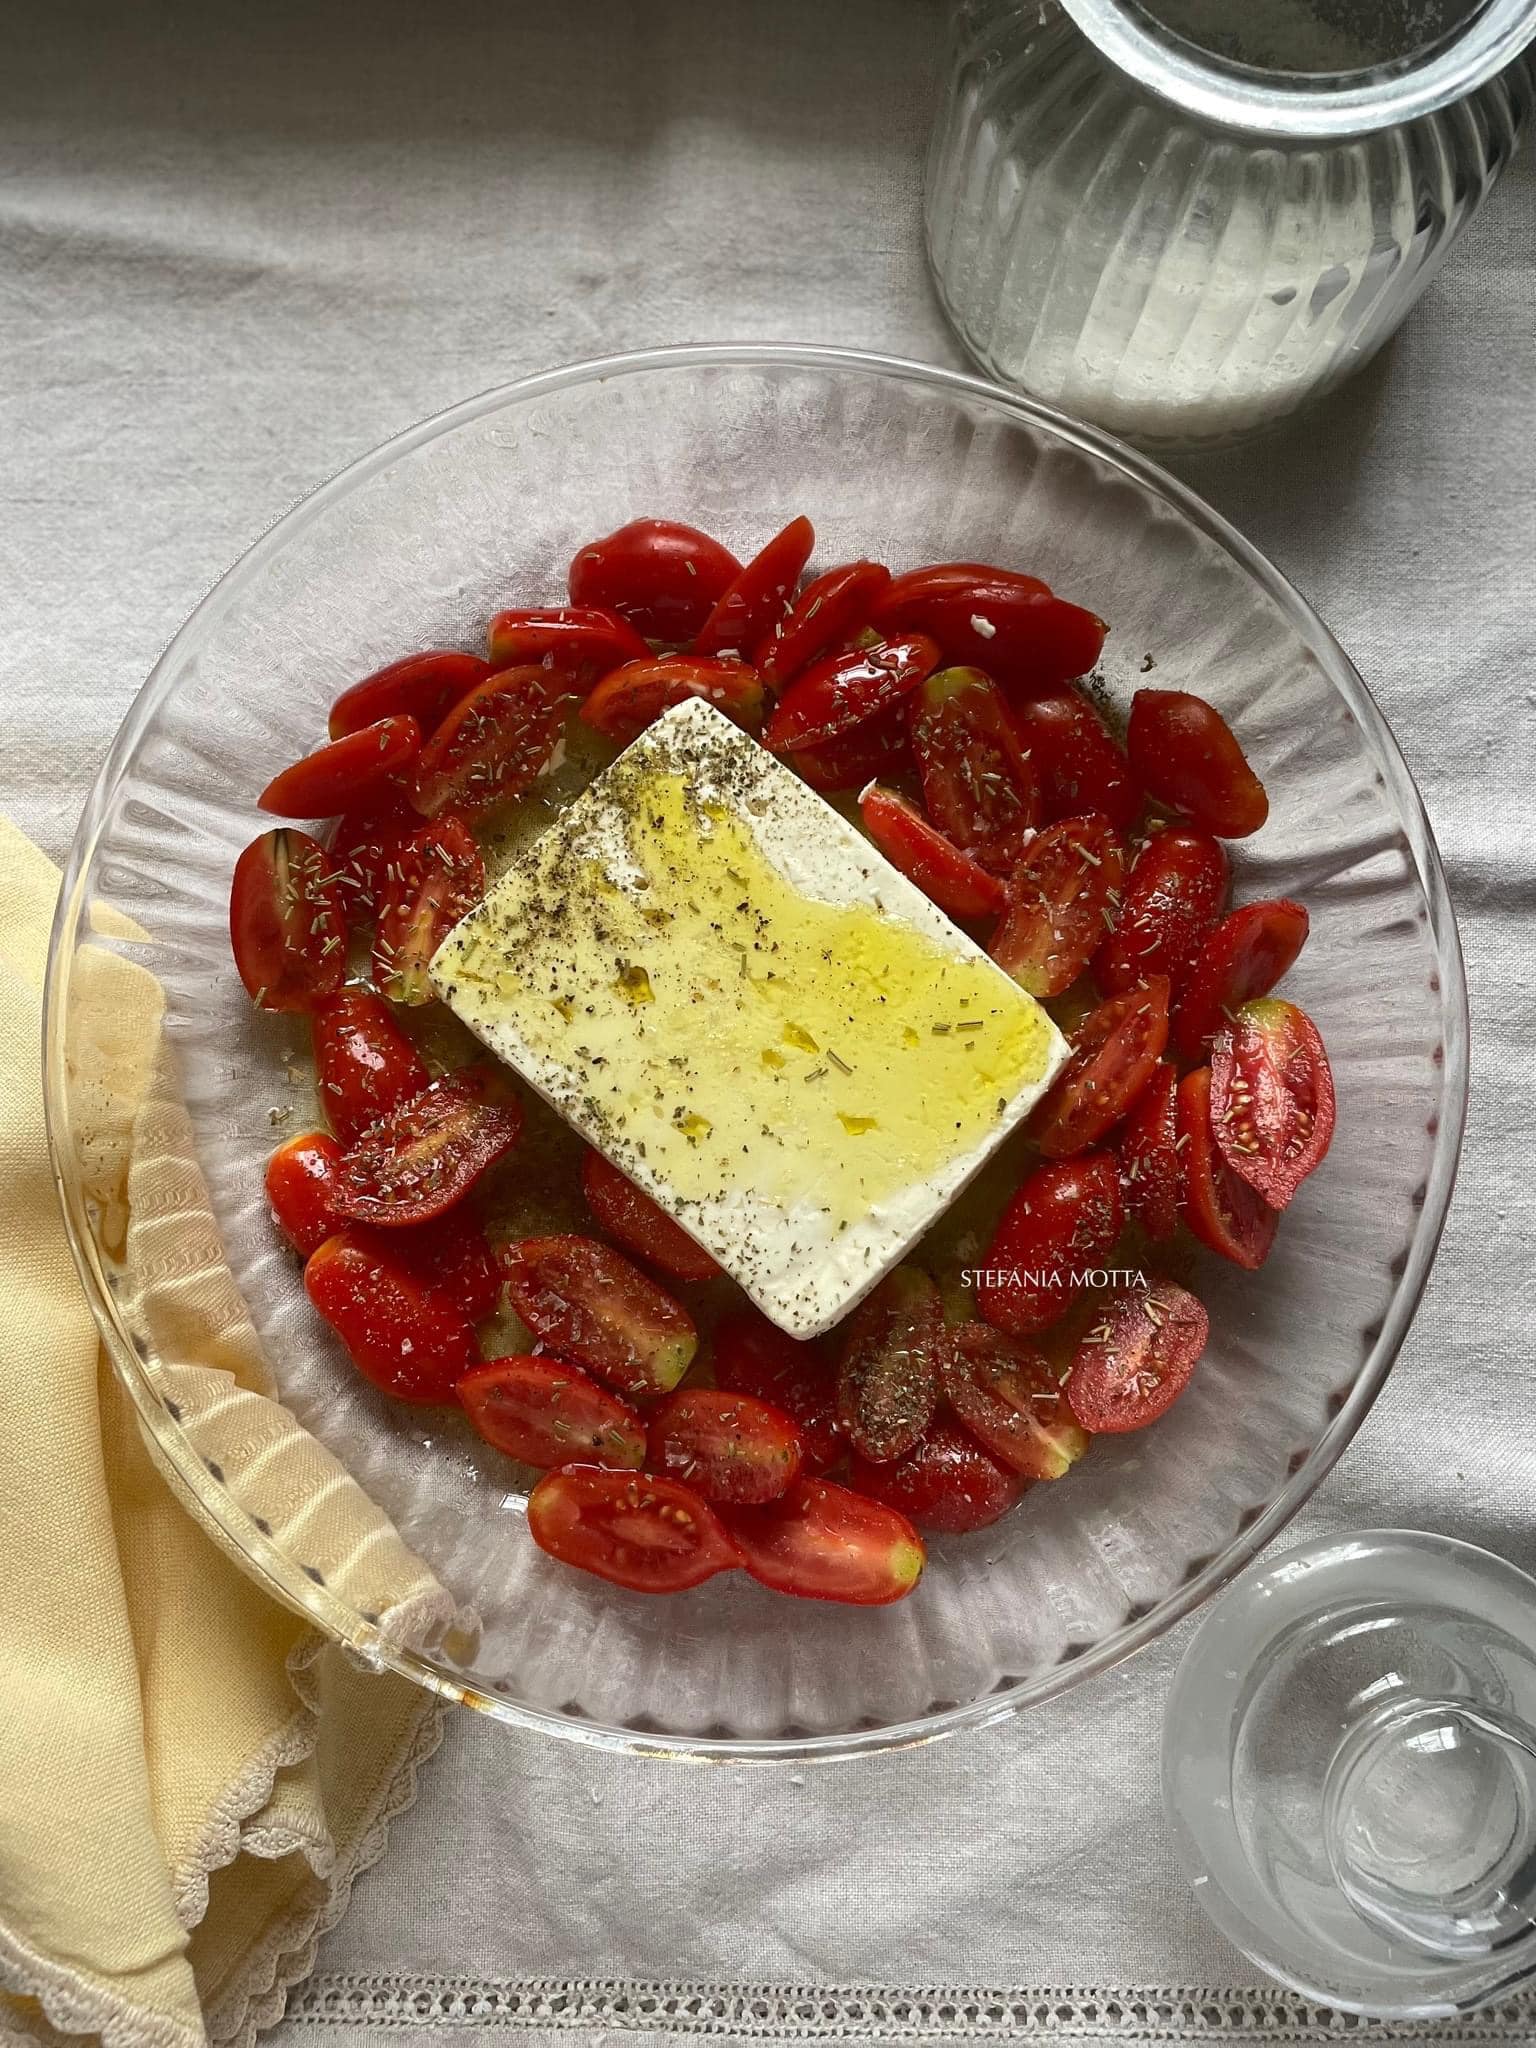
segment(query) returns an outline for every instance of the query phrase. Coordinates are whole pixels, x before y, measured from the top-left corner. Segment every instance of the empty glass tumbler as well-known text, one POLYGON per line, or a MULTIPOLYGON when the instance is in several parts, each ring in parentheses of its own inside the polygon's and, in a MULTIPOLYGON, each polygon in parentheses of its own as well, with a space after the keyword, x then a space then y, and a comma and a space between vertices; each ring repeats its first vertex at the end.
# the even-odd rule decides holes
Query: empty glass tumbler
POLYGON ((999 380, 1148 445, 1193 446, 1227 443, 1279 419, 1360 367, 1396 328, 1511 156, 1533 93, 1526 47, 1536 30, 1534 0, 999 0, 958 0, 953 15, 946 101, 932 142, 925 228, 938 293, 963 343, 999 380))

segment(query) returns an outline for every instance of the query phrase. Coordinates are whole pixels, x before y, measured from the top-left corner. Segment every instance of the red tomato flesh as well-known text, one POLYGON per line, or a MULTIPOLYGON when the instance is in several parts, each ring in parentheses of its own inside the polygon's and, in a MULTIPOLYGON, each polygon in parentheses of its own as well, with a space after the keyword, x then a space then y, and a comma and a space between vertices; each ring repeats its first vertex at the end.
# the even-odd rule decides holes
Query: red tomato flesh
POLYGON ((523 795, 544 770, 562 734, 570 688, 557 672, 532 664, 492 674, 453 709, 424 748, 417 763, 410 792, 414 807, 425 817, 436 818, 450 808, 474 818, 493 805, 523 795))
POLYGON ((1184 1389, 1207 1342, 1210 1320, 1202 1304, 1186 1289, 1162 1279, 1146 1290, 1128 1290, 1112 1296, 1104 1305, 1099 1319, 1078 1345, 1066 1384, 1067 1401, 1080 1424, 1094 1433, 1124 1433, 1144 1427, 1161 1417, 1184 1389))
POLYGON ((1041 1151, 1047 1158, 1061 1159, 1089 1148, 1102 1138, 1139 1095, 1161 1058, 1168 1036, 1168 981, 1159 975, 1140 987, 1104 1002, 1088 1018, 1074 1037, 1072 1056, 1034 1114, 1030 1128, 1041 1151))
POLYGON ((1127 832, 1140 814, 1144 797, 1124 753, 1088 700, 1075 690, 1038 698, 1014 708, 1021 743, 1027 749, 1041 793, 1042 815, 1049 821, 1089 812, 1102 812, 1119 832, 1127 832))
POLYGON ((273 1220, 288 1245, 305 1259, 344 1226, 331 1200, 342 1148, 333 1136, 317 1131, 295 1136, 273 1153, 266 1168, 265 1188, 273 1220))
POLYGON ((1029 993, 1040 999, 1062 994, 1078 979, 1102 939, 1123 872, 1123 851, 1108 818, 1099 813, 1060 820, 1034 836, 1011 872, 1006 885, 1004 915, 992 937, 991 956, 1029 993))
POLYGON ((961 667, 939 671, 925 679, 912 702, 912 746, 921 782, 925 809, 939 831, 996 873, 1005 874, 1013 867, 1039 814, 1039 800, 1034 772, 1003 694, 981 670, 961 667))
POLYGON ((329 837, 330 876, 346 914, 361 925, 375 916, 402 847, 421 826, 421 816, 402 795, 374 808, 343 814, 329 837))
POLYGON ((390 1230, 387 1244, 432 1296, 458 1308, 472 1323, 490 1316, 498 1306, 501 1288, 500 1268, 483 1230, 468 1211, 468 1205, 463 1205, 423 1224, 390 1230))
POLYGON ((579 714, 583 722, 617 743, 628 744, 665 711, 694 697, 703 698, 744 728, 755 728, 762 720, 766 700, 757 672, 735 659, 689 653, 646 657, 608 672, 587 697, 579 714))
POLYGON ((1177 1071, 1167 1060, 1160 1061, 1124 1119, 1119 1145, 1122 1198, 1127 1214, 1140 1224, 1150 1239, 1158 1243, 1172 1237, 1178 1225, 1181 1176, 1176 1113, 1177 1071))
POLYGON ((371 803, 399 781, 421 752, 421 729, 414 717, 397 716, 363 727, 323 747, 278 774, 257 798, 259 808, 288 819, 328 817, 371 803))
POLYGON ((600 1227, 629 1250, 678 1281, 698 1283, 717 1277, 721 1270, 714 1258, 648 1195, 600 1153, 589 1149, 582 1161, 582 1189, 588 1206, 600 1227))
POLYGON ((790 1415, 799 1428, 803 1450, 803 1468, 808 1474, 823 1471, 837 1462, 844 1450, 837 1430, 834 1370, 822 1344, 795 1340, 752 1308, 723 1316, 713 1335, 713 1373, 721 1387, 754 1396, 790 1415))
POLYGON ((874 611, 874 624, 885 632, 920 631, 936 638, 949 660, 981 667, 1015 695, 1025 696, 1059 688, 1064 681, 1087 674, 1099 657, 1106 632, 1105 623, 1090 611, 1059 598, 1038 578, 976 563, 952 563, 921 568, 895 577, 874 611))
POLYGON ((1057 1320, 1075 1300, 1077 1282, 1108 1254, 1119 1236, 1123 1219, 1116 1160, 1106 1151, 1036 1168, 1020 1186, 1004 1211, 982 1263, 983 1277, 976 1292, 980 1314, 996 1327, 1014 1335, 1031 1335, 1057 1320))
POLYGON ((348 986, 318 1007, 312 1016, 312 1042, 321 1105, 335 1135, 344 1147, 350 1146, 382 1118, 420 1094, 428 1086, 429 1074, 416 1048, 399 1026, 386 1003, 370 990, 348 986))
POLYGON ((525 1465, 547 1469, 577 1462, 635 1471, 645 1462, 647 1432, 634 1410, 575 1367, 549 1357, 512 1354, 475 1367, 458 1382, 458 1396, 477 1432, 489 1443, 525 1465))
POLYGON ((865 828, 880 851, 939 907, 954 918, 973 919, 996 914, 1005 906, 1004 886, 978 862, 935 829, 910 802, 895 791, 872 782, 860 795, 860 811, 865 828))
POLYGON ((1133 697, 1126 744, 1133 769, 1150 794, 1191 818, 1197 825, 1223 838, 1245 837, 1260 829, 1268 816, 1268 799, 1234 735, 1214 707, 1190 693, 1142 689, 1133 697))
POLYGON ((689 1367, 697 1347, 696 1327, 685 1309, 619 1253, 591 1238, 569 1234, 523 1240, 504 1246, 501 1253, 509 1301, 519 1317, 542 1343, 582 1364, 621 1393, 633 1398, 650 1398, 671 1391, 689 1367))
POLYGON ((752 1396, 719 1388, 683 1388, 666 1397, 651 1414, 648 1432, 648 1469, 686 1482, 715 1504, 756 1505, 778 1498, 798 1476, 804 1454, 799 1431, 790 1415, 752 1396))
POLYGON ((495 1070, 473 1065, 445 1075, 388 1114, 349 1148, 340 1168, 336 1207, 348 1219, 388 1227, 420 1223, 440 1215, 463 1197, 478 1178, 516 1145, 523 1113, 495 1070))
POLYGON ((1175 992, 1184 984, 1201 947, 1224 909, 1229 877, 1228 859, 1219 840, 1198 828, 1171 827, 1153 834, 1137 852, 1125 882, 1114 926, 1094 956, 1093 973, 1099 988, 1107 995, 1121 993, 1157 975, 1166 976, 1175 992))
POLYGON ((872 561, 863 560, 825 572, 802 591, 788 614, 768 632, 753 651, 752 662, 766 681, 780 687, 828 650, 847 641, 866 624, 877 598, 891 580, 889 569, 872 561))
POLYGON ((926 1555, 921 1537, 908 1519, 896 1510, 822 1478, 799 1479, 780 1500, 768 1506, 727 1511, 727 1524, 745 1569, 758 1582, 789 1595, 861 1605, 886 1605, 910 1593, 921 1574, 926 1555))
POLYGON ((1027 1482, 995 1460, 965 1431, 940 1421, 903 1459, 880 1465, 855 1457, 849 1474, 852 1488, 906 1516, 918 1529, 927 1533, 966 1533, 992 1525, 1010 1510, 1026 1490, 1027 1482))
POLYGON ((617 611, 644 637, 676 644, 692 639, 742 568, 735 556, 706 534, 678 522, 641 518, 580 549, 570 565, 568 587, 573 605, 617 611))
POLYGON ((887 1462, 904 1456, 920 1440, 933 1418, 939 1395, 940 1370, 948 1340, 938 1291, 929 1274, 913 1267, 898 1267, 856 1308, 844 1326, 837 1381, 837 1413, 840 1430, 858 1453, 872 1462, 887 1462))
POLYGON ((478 657, 451 650, 431 650, 390 663, 349 687, 334 702, 327 726, 331 740, 341 739, 383 719, 406 716, 416 719, 423 735, 429 736, 449 709, 491 674, 490 665, 478 657))
POLYGON ((366 1230, 348 1228, 324 1242, 309 1258, 304 1277, 306 1290, 317 1311, 334 1328, 360 1372, 389 1395, 412 1402, 451 1402, 458 1379, 480 1359, 473 1326, 461 1310, 433 1293, 391 1247, 390 1241, 366 1230))
POLYGON ((992 1456, 1021 1479, 1047 1481, 1061 1477, 1088 1450, 1088 1439, 1067 1406, 1058 1371, 1032 1346, 978 1320, 958 1329, 944 1378, 944 1392, 959 1419, 992 1456))
POLYGON ((1336 1121, 1335 1090, 1323 1041, 1311 1019, 1295 1004, 1272 998, 1248 1003, 1216 1038, 1211 1061, 1211 1123, 1216 1142, 1227 1164, 1275 1209, 1284 1209, 1327 1153, 1336 1121))
POLYGON ((557 672, 579 689, 588 687, 609 670, 629 661, 648 658, 650 650, 645 640, 626 619, 613 612, 592 607, 507 609, 493 616, 488 631, 488 647, 495 670, 502 670, 535 664, 557 672))
POLYGON ((860 789, 873 779, 901 774, 909 763, 909 739, 905 705, 899 702, 830 741, 787 754, 786 761, 812 788, 827 794, 860 789))
POLYGON ((789 522, 738 574, 717 602, 693 642, 693 651, 702 655, 732 650, 744 655, 785 619, 815 540, 813 524, 802 515, 789 522))
POLYGON ((1304 906, 1285 898, 1252 903, 1230 913, 1209 935, 1196 958, 1174 1017, 1175 1047, 1185 1061, 1200 1061, 1223 1022, 1249 1001, 1268 994, 1296 960, 1309 932, 1309 916, 1304 906))
POLYGON ((939 663, 941 653, 935 641, 915 633, 825 657, 793 680, 769 719, 762 740, 773 751, 794 753, 835 741, 910 696, 939 663))
POLYGON ((1276 1233, 1279 1215, 1249 1183, 1231 1170, 1216 1144, 1211 1121, 1211 1069, 1197 1068, 1185 1075, 1179 1084, 1176 1101, 1181 1170, 1181 1213, 1190 1230, 1205 1246, 1247 1270, 1256 1270, 1267 1257, 1276 1233))
POLYGON ((544 1477, 530 1494, 527 1510, 528 1529, 536 1545, 558 1560, 632 1591, 653 1595, 689 1589, 740 1562, 736 1545, 712 1509, 693 1489, 671 1479, 571 1464, 544 1477))
POLYGON ((230 900, 230 930, 233 955, 243 984, 260 1008, 285 1012, 311 1010, 340 987, 346 972, 347 933, 340 897, 326 849, 306 833, 291 827, 268 831, 244 850, 235 864, 230 900))
POLYGON ((373 946, 374 979, 384 996, 404 1006, 418 1006, 436 999, 427 969, 433 956, 454 925, 480 902, 486 890, 485 870, 476 842, 465 824, 451 812, 423 826, 407 840, 391 863, 373 946))

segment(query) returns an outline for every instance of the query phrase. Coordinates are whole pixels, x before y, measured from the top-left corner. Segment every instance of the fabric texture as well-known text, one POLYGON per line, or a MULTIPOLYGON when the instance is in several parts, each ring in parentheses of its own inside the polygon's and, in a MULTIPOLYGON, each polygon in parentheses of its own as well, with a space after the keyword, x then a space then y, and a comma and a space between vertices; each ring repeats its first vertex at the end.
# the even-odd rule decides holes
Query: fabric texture
MULTIPOLYGON (((33 18, 0 74, 0 551, 0 686, 9 726, 0 797, 57 856, 128 699, 176 625, 230 560, 301 491, 413 419, 522 371, 646 342, 743 338, 842 342, 960 364, 923 272, 918 203, 942 10, 928 0, 556 0, 336 6, 86 12, 69 1, 33 18)), ((1033 2039, 1309 2043, 1342 2035, 1430 2043, 1529 2044, 1532 2007, 1411 2031, 1344 2023, 1276 1990, 1212 1932, 1170 1861, 1156 1778, 1161 1710, 1184 1630, 1113 1674, 1000 1728, 865 1763, 766 1772, 617 1759, 454 1715, 433 1772, 273 2037, 283 2048, 417 2036, 473 2048, 492 2041, 1033 2039)), ((1536 802, 1529 562, 1536 556, 1536 156, 1526 151, 1388 352, 1321 412, 1244 451, 1179 466, 1317 604, 1373 687, 1425 792, 1461 916, 1473 999, 1474 1084, 1460 1186, 1435 1274, 1399 1364, 1361 1434, 1293 1533, 1398 1523, 1444 1529, 1536 1566, 1536 1475, 1527 1396, 1536 1307, 1530 1260, 1536 802)))

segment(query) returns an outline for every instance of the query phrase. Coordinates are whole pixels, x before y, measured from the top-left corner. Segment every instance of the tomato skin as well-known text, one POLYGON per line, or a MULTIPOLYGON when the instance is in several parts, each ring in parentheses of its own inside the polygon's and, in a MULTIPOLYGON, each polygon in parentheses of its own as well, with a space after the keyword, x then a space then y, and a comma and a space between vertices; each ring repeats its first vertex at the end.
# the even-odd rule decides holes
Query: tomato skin
POLYGON ((933 1419, 939 1396, 940 1370, 948 1339, 938 1290, 928 1273, 914 1267, 898 1267, 884 1278, 851 1315, 844 1328, 837 1378, 838 1428, 860 1455, 872 1462, 888 1462, 903 1456, 916 1445, 933 1419))
POLYGON ((333 703, 328 722, 329 737, 336 741, 383 719, 404 716, 414 717, 424 735, 430 735, 448 710, 491 674, 491 666, 479 657, 452 650, 430 650, 392 662, 344 690, 333 703))
POLYGON ((1251 1000, 1267 995, 1293 964, 1308 936, 1309 914, 1303 906, 1286 898, 1255 902, 1233 911, 1214 928, 1196 957, 1174 1016, 1174 1040, 1180 1056, 1191 1063, 1202 1059, 1227 1016, 1251 1000))
POLYGON ((938 641, 950 661, 982 667, 1013 695, 1027 696, 1059 688, 1064 682, 1087 673, 1099 658, 1107 627, 1095 614, 1055 596, 1041 579, 983 564, 953 563, 920 568, 895 577, 874 611, 874 623, 885 632, 921 630, 938 641))
POLYGON ((510 1354, 474 1367, 458 1383, 458 1396, 477 1432, 489 1443, 525 1465, 548 1469, 576 1462, 623 1470, 639 1470, 646 1458, 646 1431, 636 1412, 580 1370, 551 1357, 510 1354))
POLYGON ((790 1415, 752 1396, 718 1388, 684 1388, 667 1396, 651 1414, 648 1432, 648 1469, 682 1480, 714 1504, 759 1505, 780 1497, 798 1476, 804 1455, 800 1433, 790 1415))
POLYGON ((645 638, 680 644, 697 634, 720 598, 741 571, 741 563, 717 541, 691 527, 667 520, 638 519, 579 549, 569 568, 568 587, 573 605, 617 611, 645 638))
POLYGON ((1014 864, 1039 816, 1039 796, 1034 772, 1003 694, 980 669, 957 667, 937 671, 924 681, 912 703, 912 740, 926 811, 939 831, 994 872, 1005 875, 1014 864))
POLYGON ((414 717, 397 716, 363 727, 301 759, 274 777, 257 799, 258 808, 287 819, 330 817, 377 799, 406 773, 421 751, 422 731, 414 717))
POLYGON ((348 1219, 389 1228, 430 1221, 451 1208, 489 1167, 511 1150, 520 1135, 523 1114, 515 1097, 509 1096, 496 1070, 472 1065, 442 1076, 374 1124, 347 1151, 340 1169, 336 1206, 348 1219))
POLYGON ((398 850, 379 913, 373 949, 374 979, 388 1000, 406 1006, 417 1006, 436 1000, 428 969, 432 958, 450 931, 484 897, 486 884, 483 861, 468 827, 451 812, 419 828, 398 850))
POLYGON ((1183 692, 1142 689, 1133 698, 1127 734, 1127 750, 1134 771, 1151 794, 1191 818, 1198 825, 1222 838, 1246 837, 1260 829, 1268 816, 1268 799, 1234 735, 1215 708, 1197 696, 1183 692))
POLYGON ((519 1317, 543 1343, 579 1363, 622 1394, 637 1400, 670 1392, 686 1372, 697 1348, 697 1332, 686 1310, 620 1254, 597 1240, 572 1234, 517 1241, 502 1247, 501 1256, 509 1301, 519 1317))
POLYGON ((1158 975, 1139 987, 1109 999, 1094 1011, 1074 1037, 1072 1056, 1033 1115, 1030 1130, 1045 1157, 1060 1160, 1097 1144, 1139 1095, 1160 1061, 1168 1036, 1168 978, 1158 975))
POLYGON ((527 1506, 528 1527, 535 1544, 556 1559, 632 1591, 655 1595, 686 1590, 740 1563, 736 1545, 711 1507, 693 1490, 672 1479, 584 1465, 569 1465, 547 1474, 532 1491, 527 1506))
POLYGON ((1295 1004, 1272 998, 1247 1003, 1216 1037, 1211 1060, 1211 1122, 1216 1142, 1227 1164, 1275 1209, 1284 1209, 1329 1149, 1336 1119, 1335 1090, 1323 1041, 1313 1021, 1295 1004))
POLYGON ((1025 1481, 1050 1481, 1063 1476, 1088 1449, 1088 1438, 1067 1407, 1059 1373, 1035 1347, 980 1320, 964 1324, 957 1332, 944 1377, 944 1392, 964 1428, 1006 1469, 1025 1481))
POLYGON ((373 918, 386 890, 390 868, 409 839, 421 826, 421 816, 401 794, 377 806, 341 815, 329 839, 329 873, 347 916, 360 924, 373 918))
POLYGON ((890 570, 870 560, 862 560, 826 571, 802 591, 786 617, 763 636, 752 653, 753 664, 768 683, 780 687, 830 649, 843 643, 867 623, 875 602, 891 580, 890 570))
POLYGON ((873 647, 833 653, 804 671, 791 683, 767 722, 762 741, 770 750, 793 754, 834 741, 910 696, 942 658, 936 642, 922 635, 915 634, 887 640, 873 647))
POLYGON ((1146 1290, 1125 1290, 1106 1301, 1097 1324, 1079 1342, 1066 1384, 1067 1400, 1080 1425, 1096 1434, 1120 1434, 1146 1427, 1166 1413, 1188 1382, 1209 1336, 1209 1315, 1195 1296, 1174 1283, 1161 1279, 1146 1290))
POLYGON ((879 1465, 855 1457, 850 1472, 850 1487, 901 1513, 924 1533, 968 1533, 991 1525, 1012 1509, 1027 1488, 1027 1482, 994 1459, 967 1432, 941 1421, 901 1460, 879 1465))
POLYGON ((744 728, 752 729, 761 723, 765 707, 764 692, 756 672, 738 660, 717 656, 703 656, 692 653, 651 656, 609 671, 590 693, 578 713, 583 722, 617 743, 628 744, 666 710, 693 697, 703 698, 744 728))
POLYGON ((1028 751, 1041 791, 1042 814, 1048 822, 1086 812, 1102 812, 1119 832, 1128 832, 1140 813, 1144 795, 1123 752, 1092 705, 1079 692, 1067 690, 1015 706, 1014 715, 1022 744, 1028 751))
POLYGON ((1224 910, 1230 866, 1220 841, 1198 828, 1169 827, 1150 836, 1135 856, 1125 881, 1115 926, 1101 944, 1092 964, 1095 980, 1105 995, 1122 993, 1155 975, 1166 976, 1176 992, 1186 979, 1203 944, 1224 910))
POLYGON ((501 1288, 500 1267, 481 1227, 463 1205, 426 1222, 389 1231, 387 1244, 432 1298, 444 1300, 473 1322, 480 1322, 497 1310, 501 1288))
POLYGON ((411 802, 422 816, 434 819, 452 807, 471 819, 495 804, 522 795, 545 769, 563 731, 569 687, 564 677, 537 664, 494 673, 454 706, 422 751, 410 787, 411 802))
POLYGON ((788 523, 739 573, 721 596, 694 640, 693 651, 702 655, 733 650, 743 655, 784 620, 794 599, 796 588, 814 545, 815 535, 811 521, 800 515, 788 523))
POLYGON ((727 1526, 748 1575, 774 1590, 794 1596, 861 1605, 887 1605, 911 1593, 927 1560, 924 1543, 909 1520, 898 1511, 822 1478, 799 1479, 780 1500, 767 1506, 726 1511, 727 1526))
POLYGON ((805 1473, 819 1473, 836 1463, 844 1450, 837 1430, 834 1371, 822 1345, 793 1339, 752 1308, 723 1316, 714 1333, 713 1360, 716 1379, 723 1388, 754 1396, 790 1415, 800 1431, 805 1473))
POLYGON ((954 918, 973 919, 997 914, 1005 904, 1004 886, 973 858, 938 832, 909 801, 893 790, 872 782, 860 795, 860 811, 866 831, 882 853, 941 909, 954 918))
POLYGON ((713 1257, 647 1194, 600 1153, 589 1148, 582 1161, 582 1188, 587 1204, 599 1226, 629 1250, 680 1282, 700 1283, 719 1276, 721 1269, 713 1257))
POLYGON ((1181 1163, 1181 1216, 1193 1233, 1208 1248, 1247 1270, 1256 1270, 1268 1256, 1278 1227, 1278 1213, 1243 1179, 1231 1170, 1216 1144, 1211 1117, 1211 1070, 1204 1067, 1191 1070, 1179 1083, 1176 1106, 1181 1163))
POLYGON ((260 1008, 285 1012, 310 1010, 339 988, 346 974, 346 925, 326 849, 306 833, 291 827, 270 830, 245 849, 237 859, 232 882, 230 908, 231 946, 242 983, 260 1008))
POLYGON ((457 1381, 480 1359, 474 1331, 467 1317, 453 1304, 433 1295, 392 1249, 389 1240, 369 1231, 349 1227, 327 1240, 308 1258, 303 1281, 312 1304, 338 1334, 359 1371, 385 1392, 405 1401, 429 1403, 452 1402, 457 1381))
POLYGON ((1178 1226, 1181 1170, 1177 1138, 1176 1097, 1178 1075, 1171 1063, 1162 1060, 1125 1116, 1119 1144, 1122 1197, 1127 1214, 1140 1224, 1150 1240, 1162 1243, 1173 1236, 1178 1226))
POLYGON ((315 1131, 294 1136, 272 1154, 265 1172, 265 1188, 273 1221, 288 1245, 305 1259, 344 1225, 332 1206, 331 1196, 342 1148, 331 1134, 315 1131))
POLYGON ((1099 1152, 1039 1167, 1025 1179, 1005 1209, 981 1265, 998 1278, 983 1278, 977 1290, 977 1307, 988 1323, 1012 1335, 1030 1336, 1058 1319, 1071 1304, 1075 1291, 1069 1283, 1092 1269, 1114 1246, 1124 1222, 1114 1155, 1099 1152))
POLYGON ((328 1122, 343 1147, 350 1147, 374 1124, 428 1087, 428 1070, 410 1039, 403 1033, 386 1003, 372 991, 353 986, 341 990, 316 1009, 311 1020, 312 1042, 320 1099, 328 1122))
POLYGON ((1034 836, 1015 865, 1006 884, 1004 915, 991 940, 991 957, 1029 993, 1041 999, 1063 994, 1080 976, 1101 940, 1123 874, 1123 851, 1109 819, 1099 812, 1057 821, 1034 836))
POLYGON ((909 737, 904 705, 898 702, 863 723, 818 746, 798 749, 785 759, 812 788, 826 794, 859 789, 873 779, 901 773, 909 761, 909 737))
POLYGON ((536 664, 560 673, 578 688, 588 687, 610 669, 630 661, 647 659, 651 649, 629 621, 614 612, 593 607, 509 608, 493 616, 488 629, 488 648, 495 671, 536 664))

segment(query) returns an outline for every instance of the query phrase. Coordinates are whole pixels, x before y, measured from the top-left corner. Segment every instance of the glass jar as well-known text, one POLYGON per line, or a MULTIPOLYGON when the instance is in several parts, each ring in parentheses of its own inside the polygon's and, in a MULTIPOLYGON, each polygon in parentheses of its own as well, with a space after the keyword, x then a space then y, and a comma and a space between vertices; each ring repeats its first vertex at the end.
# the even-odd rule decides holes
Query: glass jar
POLYGON ((1396 328, 1512 154, 1533 93, 1526 45, 1536 33, 1536 0, 1241 0, 957 0, 946 101, 933 141, 927 186, 926 238, 939 295, 963 344, 993 377, 1147 445, 1200 446, 1231 441, 1279 419, 1358 369, 1396 328))

